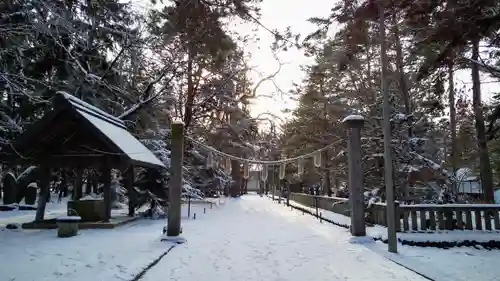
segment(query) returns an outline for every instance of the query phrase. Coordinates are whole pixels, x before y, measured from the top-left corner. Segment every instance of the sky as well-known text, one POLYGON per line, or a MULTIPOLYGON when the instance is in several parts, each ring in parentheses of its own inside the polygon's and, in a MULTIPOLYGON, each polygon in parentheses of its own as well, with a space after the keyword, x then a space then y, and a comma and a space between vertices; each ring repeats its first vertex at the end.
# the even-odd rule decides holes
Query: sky
MULTIPOLYGON (((264 0, 261 4, 261 17, 260 22, 269 29, 283 30, 289 25, 293 33, 300 33, 302 38, 316 30, 315 25, 307 22, 307 18, 327 16, 333 5, 332 1, 317 0, 299 1, 286 1, 264 0)), ((256 43, 248 43, 244 49, 252 55, 250 63, 253 67, 251 75, 252 80, 259 81, 262 76, 266 76, 276 71, 278 66, 269 47, 274 42, 274 36, 268 31, 261 27, 257 27, 256 24, 248 23, 244 24, 236 24, 235 30, 244 34, 255 33, 255 28, 257 28, 257 35, 261 40, 256 43)), ((281 61, 285 63, 275 80, 278 87, 286 93, 291 89, 294 82, 299 83, 305 74, 300 70, 300 66, 313 63, 313 59, 305 57, 301 51, 294 49, 286 52, 282 52, 278 54, 281 61)), ((251 106, 251 112, 254 117, 269 111, 283 119, 290 117, 280 112, 286 108, 293 109, 296 103, 279 94, 272 82, 264 82, 256 93, 267 96, 271 95, 275 98, 265 98, 261 97, 255 100, 251 106)), ((470 71, 465 70, 457 73, 456 77, 457 87, 465 86, 467 90, 471 90, 470 71)), ((500 89, 500 83, 482 83, 483 101, 490 100, 493 92, 500 89)), ((485 74, 480 76, 483 82, 495 80, 485 74)), ((279 124, 279 119, 275 121, 279 124)))
MULTIPOLYGON (((301 34, 302 38, 316 30, 315 25, 306 22, 308 18, 328 15, 332 4, 331 1, 317 0, 308 0, 306 5, 304 1, 291 1, 263 0, 261 7, 261 15, 260 22, 269 29, 285 30, 286 26, 290 26, 293 32, 301 34)), ((249 64, 253 66, 250 77, 255 82, 275 72, 278 68, 278 62, 274 59, 273 54, 269 46, 274 42, 274 36, 268 31, 261 27, 257 28, 257 35, 261 40, 256 43, 250 43, 245 46, 245 50, 251 53, 252 57, 249 64)), ((312 63, 314 59, 305 57, 301 51, 294 49, 288 51, 279 53, 278 56, 283 65, 280 72, 274 80, 279 88, 285 92, 287 92, 291 89, 294 82, 299 83, 305 75, 300 69, 300 66, 312 63)), ((266 96, 273 96, 273 98, 267 98, 261 97, 255 100, 251 106, 251 110, 253 117, 266 112, 270 112, 274 115, 278 116, 282 119, 287 117, 280 112, 286 108, 292 108, 296 105, 292 100, 288 99, 277 91, 276 86, 270 81, 263 83, 258 89, 257 93, 266 96)), ((256 24, 248 23, 244 24, 238 24, 235 30, 244 34, 255 33, 256 24)), ((274 119, 278 124, 282 121, 279 119, 274 119)))
MULTIPOLYGON (((302 52, 294 48, 286 52, 281 52, 277 54, 283 64, 280 72, 274 79, 275 84, 270 81, 262 83, 257 92, 259 98, 253 101, 250 108, 253 118, 268 112, 278 117, 272 119, 277 125, 290 116, 282 113, 282 109, 292 109, 297 105, 294 101, 279 93, 276 86, 285 93, 289 92, 293 87, 293 83, 300 83, 305 76, 299 67, 313 63, 313 58, 306 58, 302 52)), ((316 30, 316 26, 306 21, 312 17, 323 17, 329 15, 334 1, 317 0, 297 1, 262 0, 261 6, 261 14, 260 23, 269 29, 285 30, 289 25, 294 34, 299 33, 303 38, 316 30)), ((240 19, 230 23, 230 28, 242 34, 253 34, 261 39, 257 42, 250 42, 245 45, 245 51, 251 53, 250 65, 253 67, 249 77, 256 82, 278 70, 278 63, 274 58, 270 47, 274 40, 274 35, 264 28, 259 26, 255 23, 243 23, 240 19)), ((471 91, 470 72, 465 70, 456 74, 457 87, 465 86, 466 90, 471 91)), ((500 83, 482 83, 483 100, 491 100, 492 92, 500 90, 500 83)), ((148 0, 135 0, 139 7, 149 6, 148 0)), ((482 82, 495 80, 482 74, 482 82)), ((156 7, 163 6, 159 2, 156 7)))
MULTIPOLYGON (((315 30, 315 26, 307 22, 307 19, 314 16, 325 16, 329 14, 331 4, 330 1, 320 0, 307 0, 308 5, 304 5, 304 1, 290 1, 264 0, 261 4, 261 15, 260 22, 269 29, 274 29, 283 30, 290 25, 295 33, 300 33, 303 37, 315 30)), ((230 28, 241 34, 255 34, 260 38, 260 42, 251 42, 245 46, 245 51, 250 53, 252 57, 250 63, 253 67, 249 77, 256 82, 276 71, 279 63, 275 61, 270 47, 274 40, 274 36, 268 31, 261 27, 257 28, 257 33, 254 32, 257 27, 256 23, 243 23, 240 19, 230 23, 230 28)), ((272 82, 265 82, 257 89, 260 95, 274 96, 274 98, 260 98, 254 101, 251 107, 252 116, 255 117, 263 113, 269 112, 280 117, 272 120, 278 123, 285 118, 281 111, 286 108, 293 108, 295 103, 285 97, 277 93, 276 88, 272 82)), ((285 64, 279 74, 274 80, 277 86, 287 93, 292 87, 293 82, 300 82, 304 75, 300 70, 300 66, 308 64, 312 62, 312 58, 306 58, 301 51, 294 49, 287 52, 278 53, 281 62, 285 64)), ((132 0, 133 5, 138 9, 145 11, 147 8, 152 6, 149 0, 132 0)), ((165 2, 158 2, 155 7, 159 8, 163 6, 165 2)))

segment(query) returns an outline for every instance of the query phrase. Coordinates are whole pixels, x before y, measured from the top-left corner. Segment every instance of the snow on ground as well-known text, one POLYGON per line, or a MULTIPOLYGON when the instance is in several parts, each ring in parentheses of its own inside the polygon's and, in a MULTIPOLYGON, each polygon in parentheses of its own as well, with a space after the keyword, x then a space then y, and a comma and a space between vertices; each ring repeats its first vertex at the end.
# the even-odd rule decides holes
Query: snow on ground
MULTIPOLYGON (((467 240, 480 242, 499 241, 500 239, 500 233, 496 231, 483 231, 461 230, 456 230, 452 231, 446 231, 424 232, 419 232, 397 233, 397 237, 404 240, 408 241, 419 242, 462 242, 467 240)), ((387 228, 380 226, 376 226, 372 227, 368 227, 367 231, 370 236, 377 238, 387 239, 387 228)))
MULTIPOLYGON (((459 242, 467 240, 482 242, 487 242, 492 240, 496 241, 500 240, 500 233, 497 231, 490 231, 484 230, 480 231, 476 230, 445 230, 439 231, 401 232, 397 234, 398 238, 408 241, 421 242, 444 242, 442 241, 451 242, 459 242)), ((351 225, 350 217, 339 214, 323 209, 318 209, 322 217, 330 220, 336 223, 344 225, 351 225)), ((387 239, 387 227, 376 225, 372 227, 367 227, 367 234, 375 238, 387 239)), ((315 214, 316 210, 315 208, 304 205, 291 200, 290 205, 304 209, 305 209, 315 214)))
MULTIPOLYGON (((17 209, 10 211, 0 211, 0 227, 4 227, 6 224, 13 223, 25 223, 33 221, 35 216, 36 212, 35 210, 18 210, 17 209)), ((47 202, 46 209, 45 218, 47 219, 54 218, 61 215, 65 215, 67 207, 67 202, 71 197, 62 198, 61 202, 58 202, 57 195, 53 194, 50 202, 47 202)), ((22 200, 20 205, 24 205, 22 200)))
MULTIPOLYGON (((470 247, 463 247, 447 249, 429 248, 398 245, 399 253, 395 254, 388 253, 386 244, 379 242, 365 245, 365 246, 386 257, 415 271, 420 272, 435 280, 442 281, 480 280, 484 281, 493 280, 499 280, 500 272, 497 262, 500 258, 500 250, 493 250, 477 249, 470 247)), ((444 231, 432 233, 398 233, 398 238, 410 241, 433 241, 437 242, 446 241, 450 242, 455 241, 474 240, 480 242, 486 242, 492 240, 500 240, 500 234, 494 231, 474 231, 456 230, 454 231, 444 231)), ((340 224, 350 225, 350 217, 324 210, 320 210, 322 216, 340 224)), ((372 237, 387 239, 387 228, 380 226, 367 227, 367 233, 372 237)), ((315 209, 290 201, 290 204, 315 212, 315 209)))
MULTIPOLYGON (((328 219, 336 223, 344 225, 351 225, 351 221, 350 217, 339 214, 329 211, 322 209, 318 209, 318 213, 324 218, 328 219)), ((298 207, 309 211, 314 214, 316 213, 316 208, 307 206, 296 202, 290 199, 289 204, 292 206, 298 207)), ((286 199, 282 199, 284 203, 285 201, 286 203, 286 199)))
MULTIPOLYGON (((5 258, 0 263, 0 280, 31 281, 76 281, 101 280, 105 281, 122 280, 130 280, 150 263, 174 245, 170 242, 160 242, 165 220, 154 220, 142 219, 117 228, 109 230, 80 230, 76 237, 66 238, 58 238, 55 230, 9 230, 4 227, 0 228, 0 242, 1 256, 5 258)), ((191 215, 197 212, 197 220, 217 212, 217 207, 211 210, 208 205, 192 204, 191 215), (207 209, 203 215, 203 208, 207 209)), ((187 206, 183 205, 183 222, 188 225, 197 221, 184 218, 187 214, 187 206)))
POLYGON ((425 280, 424 278, 392 262, 364 246, 363 241, 353 241, 346 229, 335 227, 329 224, 323 224, 309 215, 303 215, 299 212, 291 210, 264 197, 248 195, 240 198, 228 200, 221 210, 204 217, 195 224, 185 224, 183 236, 187 239, 187 243, 176 247, 143 277, 142 281, 179 280, 199 281, 204 280, 236 280, 240 281, 273 280, 291 281, 298 280, 330 281, 337 280, 399 280, 425 280))
POLYGON ((482 249, 480 250, 468 247, 454 248, 446 250, 434 248, 415 247, 398 245, 398 254, 387 253, 387 245, 381 242, 377 242, 366 246, 374 251, 379 253, 410 269, 423 273, 428 277, 438 281, 466 281, 470 280, 493 281, 499 280, 500 272, 498 265, 498 261, 500 258, 500 250, 495 250, 490 251, 482 249))
MULTIPOLYGON (((434 204, 415 204, 409 206, 416 207, 441 207, 439 208, 453 207, 457 208, 461 207, 469 209, 480 208, 488 208, 486 207, 498 208, 500 205, 498 204, 444 204, 440 205, 434 204)), ((472 229, 476 229, 473 231, 478 231, 491 232, 486 230, 485 231, 486 220, 484 216, 484 211, 481 217, 481 228, 484 230, 477 230, 476 223, 476 214, 473 210, 472 212, 470 212, 472 227, 472 229)), ((417 222, 417 229, 422 231, 422 221, 430 219, 429 212, 426 212, 425 217, 422 218, 420 212, 416 212, 417 222)), ((409 229, 413 229, 413 221, 411 217, 408 217, 408 223, 409 229)), ((465 222, 467 217, 465 212, 462 212, 462 222, 465 222)), ((495 225, 494 219, 492 216, 489 223, 493 226, 495 225)), ((404 219, 400 220, 401 225, 403 225, 404 219)), ((385 205, 385 203, 374 203, 380 205, 385 205)), ((436 224, 436 227, 439 231, 439 224, 436 224)), ((457 216, 456 212, 454 216, 457 216)))
MULTIPOLYGON (((498 250, 489 251, 470 248, 454 248, 447 250, 406 246, 399 245, 399 254, 387 253, 387 245, 380 242, 371 242, 365 238, 351 238, 347 229, 320 222, 317 218, 275 203, 268 199, 250 195, 237 199, 223 200, 215 199, 212 210, 208 204, 191 204, 191 217, 196 213, 196 220, 187 218, 187 205, 183 206, 183 235, 188 242, 175 248, 147 273, 141 280, 146 281, 169 280, 195 281, 200 280, 285 280, 289 281, 300 280, 426 280, 399 264, 439 281, 484 280, 498 280, 500 269, 497 265, 500 255, 498 250)), ((91 279, 111 281, 118 280, 129 281, 144 268, 174 245, 169 242, 159 242, 165 221, 143 219, 112 230, 81 230, 78 236, 70 238, 56 238, 56 230, 8 230, 0 226, 0 247, 3 256, 9 260, 0 262, 0 280, 31 281, 85 281, 91 279)), ((322 216, 344 224, 349 222, 347 217, 322 210, 322 216)), ((454 234, 439 234, 446 237, 454 234)), ((407 233, 414 236, 419 233, 407 233)))

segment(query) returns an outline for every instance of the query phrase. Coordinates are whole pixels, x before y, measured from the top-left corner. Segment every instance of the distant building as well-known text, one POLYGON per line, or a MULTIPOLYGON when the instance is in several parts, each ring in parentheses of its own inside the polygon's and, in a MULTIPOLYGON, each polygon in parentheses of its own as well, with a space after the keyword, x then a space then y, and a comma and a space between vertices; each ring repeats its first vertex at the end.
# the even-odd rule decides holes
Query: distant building
POLYGON ((250 192, 258 192, 260 189, 260 172, 258 171, 250 171, 249 173, 249 177, 247 185, 247 190, 250 192))
POLYGON ((496 204, 500 204, 500 188, 498 187, 497 187, 494 192, 494 199, 496 204))
POLYGON ((472 170, 468 168, 461 168, 457 170, 455 175, 458 181, 457 186, 457 193, 460 194, 468 195, 476 197, 483 193, 481 184, 480 179, 478 176, 473 175, 472 170))

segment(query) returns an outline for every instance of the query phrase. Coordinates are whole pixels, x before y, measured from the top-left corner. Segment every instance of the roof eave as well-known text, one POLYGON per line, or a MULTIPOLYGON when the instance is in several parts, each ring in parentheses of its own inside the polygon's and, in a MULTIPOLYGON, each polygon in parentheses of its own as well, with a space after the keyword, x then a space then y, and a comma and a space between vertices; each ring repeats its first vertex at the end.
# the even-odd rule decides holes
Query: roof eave
POLYGON ((157 169, 162 170, 162 169, 165 170, 167 169, 166 166, 153 163, 149 162, 142 161, 133 159, 130 159, 131 166, 132 165, 147 168, 157 169))

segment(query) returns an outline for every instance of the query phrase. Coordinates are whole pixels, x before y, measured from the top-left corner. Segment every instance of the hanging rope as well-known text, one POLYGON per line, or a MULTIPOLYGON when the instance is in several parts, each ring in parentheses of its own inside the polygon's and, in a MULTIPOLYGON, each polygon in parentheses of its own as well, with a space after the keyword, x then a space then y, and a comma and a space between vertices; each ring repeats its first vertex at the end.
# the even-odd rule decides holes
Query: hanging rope
POLYGON ((261 180, 264 182, 266 182, 268 177, 268 168, 267 164, 265 164, 261 166, 261 180))
POLYGON ((207 156, 207 159, 206 164, 207 168, 209 168, 213 167, 213 153, 211 152, 209 152, 207 156))
POLYGON ((243 177, 244 179, 248 179, 249 177, 249 166, 248 162, 245 162, 243 168, 244 168, 243 177))
POLYGON ((320 152, 318 152, 314 154, 313 158, 314 166, 318 168, 321 167, 321 161, 322 163, 321 155, 322 153, 320 152))
POLYGON ((304 172, 304 159, 300 158, 302 159, 299 159, 297 165, 298 165, 297 170, 297 174, 300 176, 302 176, 304 172))
MULTIPOLYGON (((321 152, 334 146, 344 141, 341 139, 322 148, 306 154, 294 157, 277 160, 267 160, 249 159, 235 156, 225 153, 214 148, 197 141, 187 135, 186 138, 208 151, 218 155, 232 160, 236 160, 242 162, 246 162, 252 164, 262 164, 275 165, 284 164, 296 161, 303 158, 314 157, 319 153, 319 165, 317 167, 321 166, 321 152)), ((314 161, 315 165, 316 166, 316 161, 314 161)))
POLYGON ((231 163, 231 159, 227 158, 225 160, 225 169, 226 173, 230 173, 232 168, 231 163))
POLYGON ((285 178, 286 166, 285 162, 284 164, 283 162, 281 165, 280 163, 279 174, 279 179, 282 180, 285 178))

